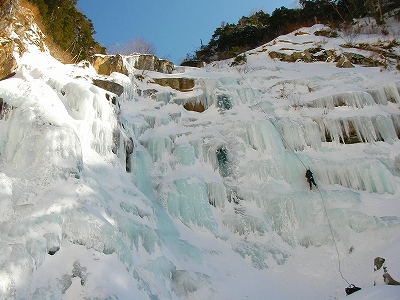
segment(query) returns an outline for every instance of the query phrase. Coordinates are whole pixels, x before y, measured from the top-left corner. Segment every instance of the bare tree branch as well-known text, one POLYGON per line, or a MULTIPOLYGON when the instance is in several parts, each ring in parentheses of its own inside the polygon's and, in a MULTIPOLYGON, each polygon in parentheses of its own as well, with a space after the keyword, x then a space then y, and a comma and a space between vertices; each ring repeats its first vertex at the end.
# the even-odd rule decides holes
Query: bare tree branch
POLYGON ((116 54, 118 53, 124 55, 129 55, 134 53, 147 54, 155 54, 155 49, 154 45, 150 42, 142 38, 138 38, 128 42, 125 44, 118 44, 118 43, 107 48, 109 54, 116 54))

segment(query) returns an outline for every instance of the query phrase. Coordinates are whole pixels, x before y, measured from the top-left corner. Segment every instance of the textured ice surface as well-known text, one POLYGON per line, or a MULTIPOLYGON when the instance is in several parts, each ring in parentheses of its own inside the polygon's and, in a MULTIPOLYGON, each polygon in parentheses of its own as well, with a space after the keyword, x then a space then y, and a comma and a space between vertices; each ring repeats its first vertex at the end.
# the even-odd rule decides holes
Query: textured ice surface
MULTIPOLYGON (((116 105, 108 101, 105 91, 91 84, 84 72, 92 75, 92 68, 57 65, 56 71, 43 65, 21 67, 14 78, 0 82, 0 96, 7 104, 7 116, 0 119, 0 298, 33 299, 55 298, 144 299, 219 299, 270 298, 293 299, 292 291, 282 288, 280 282, 291 281, 294 289, 316 289, 315 299, 334 297, 342 290, 336 273, 337 255, 335 245, 350 277, 362 278, 359 273, 368 274, 374 254, 391 245, 399 236, 398 194, 400 167, 399 140, 400 125, 399 102, 399 81, 376 69, 339 70, 327 64, 322 75, 302 78, 299 65, 276 64, 266 59, 258 60, 249 55, 250 68, 239 70, 208 66, 204 69, 182 69, 180 75, 195 79, 194 91, 180 92, 154 84, 150 77, 160 75, 148 71, 142 80, 134 68, 135 60, 129 61, 131 75, 113 74, 109 77, 125 88, 116 105), (313 171, 318 187, 310 191, 304 175, 307 167, 313 171), (201 103, 206 110, 201 113, 185 110, 185 103, 201 103), (123 140, 132 138, 133 149, 125 152, 123 140), (121 139, 116 141, 115 131, 120 132, 121 139)), ((311 75, 324 68, 310 65, 301 65, 311 75)), ((310 299, 304 292, 299 299, 310 299)))

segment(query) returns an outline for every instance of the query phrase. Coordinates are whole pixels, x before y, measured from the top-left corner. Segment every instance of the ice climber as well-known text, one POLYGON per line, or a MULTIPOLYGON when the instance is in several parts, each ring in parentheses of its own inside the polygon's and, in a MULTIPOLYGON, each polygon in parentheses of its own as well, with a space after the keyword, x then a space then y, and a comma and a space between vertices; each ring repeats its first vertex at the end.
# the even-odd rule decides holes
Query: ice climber
POLYGON ((307 169, 305 176, 307 178, 307 182, 308 182, 310 186, 310 190, 312 190, 312 184, 314 184, 317 189, 317 185, 314 180, 313 175, 313 174, 310 169, 307 169))

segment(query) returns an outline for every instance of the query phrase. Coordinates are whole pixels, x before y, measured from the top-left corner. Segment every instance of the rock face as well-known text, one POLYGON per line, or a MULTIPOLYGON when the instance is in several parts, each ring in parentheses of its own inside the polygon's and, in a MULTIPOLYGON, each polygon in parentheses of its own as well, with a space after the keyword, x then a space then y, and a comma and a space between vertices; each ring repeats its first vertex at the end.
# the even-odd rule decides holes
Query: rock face
POLYGON ((15 44, 12 40, 8 39, 5 39, 0 37, 0 80, 2 80, 7 78, 12 75, 17 66, 17 64, 16 60, 13 55, 14 46, 15 44))
POLYGON ((132 67, 139 70, 145 70, 154 71, 167 74, 171 74, 174 68, 173 63, 167 60, 157 58, 156 56, 148 54, 135 54, 128 56, 122 56, 118 54, 114 55, 94 55, 91 59, 91 63, 95 69, 98 74, 105 75, 109 75, 113 72, 118 72, 123 74, 128 75, 128 69, 132 67))
POLYGON ((17 64, 13 54, 15 43, 10 37, 13 27, 15 16, 18 10, 18 0, 0 0, 0 80, 4 79, 12 75, 17 66, 17 64))
POLYGON ((98 74, 110 76, 109 75, 114 72, 118 72, 124 74, 124 75, 128 75, 128 71, 124 63, 123 59, 121 55, 117 54, 118 55, 96 55, 91 58, 91 63, 98 74))
POLYGON ((140 54, 134 66, 136 69, 154 71, 167 74, 171 74, 174 68, 174 67, 173 63, 169 61, 164 59, 160 59, 153 55, 147 54, 140 54))
POLYGON ((17 67, 17 63, 14 54, 21 55, 26 51, 26 44, 35 44, 40 50, 45 51, 46 47, 44 42, 45 37, 38 27, 36 26, 33 13, 27 8, 20 4, 18 0, 0 0, 0 80, 7 78, 13 75, 14 71, 17 67))
POLYGON ((189 111, 191 111, 200 112, 200 113, 205 111, 204 105, 201 103, 194 103, 188 102, 184 104, 184 108, 189 111))
POLYGON ((124 89, 121 85, 115 82, 109 80, 99 79, 92 79, 94 85, 95 85, 103 89, 113 93, 119 96, 123 93, 124 89))
POLYGON ((168 86, 176 90, 184 92, 192 90, 195 84, 193 79, 187 78, 153 78, 154 82, 162 86, 168 86))

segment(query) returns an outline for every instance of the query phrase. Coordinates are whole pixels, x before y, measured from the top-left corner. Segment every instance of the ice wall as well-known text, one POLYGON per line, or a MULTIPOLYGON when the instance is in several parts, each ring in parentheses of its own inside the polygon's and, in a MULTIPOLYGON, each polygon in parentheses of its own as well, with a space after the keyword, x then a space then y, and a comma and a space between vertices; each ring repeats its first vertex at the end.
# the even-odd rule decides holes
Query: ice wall
MULTIPOLYGON (((86 76, 59 75, 63 70, 35 70, 26 66, 13 78, 0 83, 0 96, 10 108, 6 118, 0 119, 0 227, 1 271, 0 298, 65 298, 77 291, 85 298, 130 298, 169 299, 212 298, 223 282, 236 278, 239 266, 227 271, 227 265, 244 266, 252 273, 257 268, 257 275, 279 276, 280 266, 295 272, 299 267, 291 267, 293 253, 321 253, 331 267, 336 261, 333 237, 339 246, 338 250, 347 262, 356 260, 348 252, 354 245, 359 252, 373 239, 382 245, 399 234, 400 218, 388 214, 385 204, 398 200, 400 114, 398 110, 398 83, 388 83, 362 91, 360 87, 332 94, 332 88, 313 97, 314 92, 301 86, 301 92, 309 92, 300 106, 294 106, 275 89, 282 85, 280 76, 269 76, 218 70, 208 78, 205 71, 197 80, 194 91, 176 93, 165 87, 158 87, 133 75, 111 74, 111 78, 125 87, 119 99, 120 108, 107 100, 106 91, 92 85, 86 76), (310 191, 304 175, 306 168, 312 169, 319 188, 310 191), (129 157, 116 146, 115 130, 120 131, 119 148, 126 139, 131 141, 129 157), (201 101, 205 112, 186 111, 182 104, 201 101)), ((249 284, 237 281, 245 290, 249 284)), ((308 266, 304 271, 316 270, 308 266)))
POLYGON ((3 87, 1 91, 2 97, 12 109, 6 128, 6 134, 3 146, 3 158, 13 165, 14 170, 22 176, 32 177, 49 180, 55 177, 62 177, 79 174, 83 165, 82 147, 78 136, 73 126, 64 123, 71 121, 66 108, 59 102, 55 101, 57 94, 40 80, 34 80, 26 84, 20 79, 12 79, 18 89, 11 91, 3 87), (29 93, 30 97, 25 101, 25 93, 29 93))

